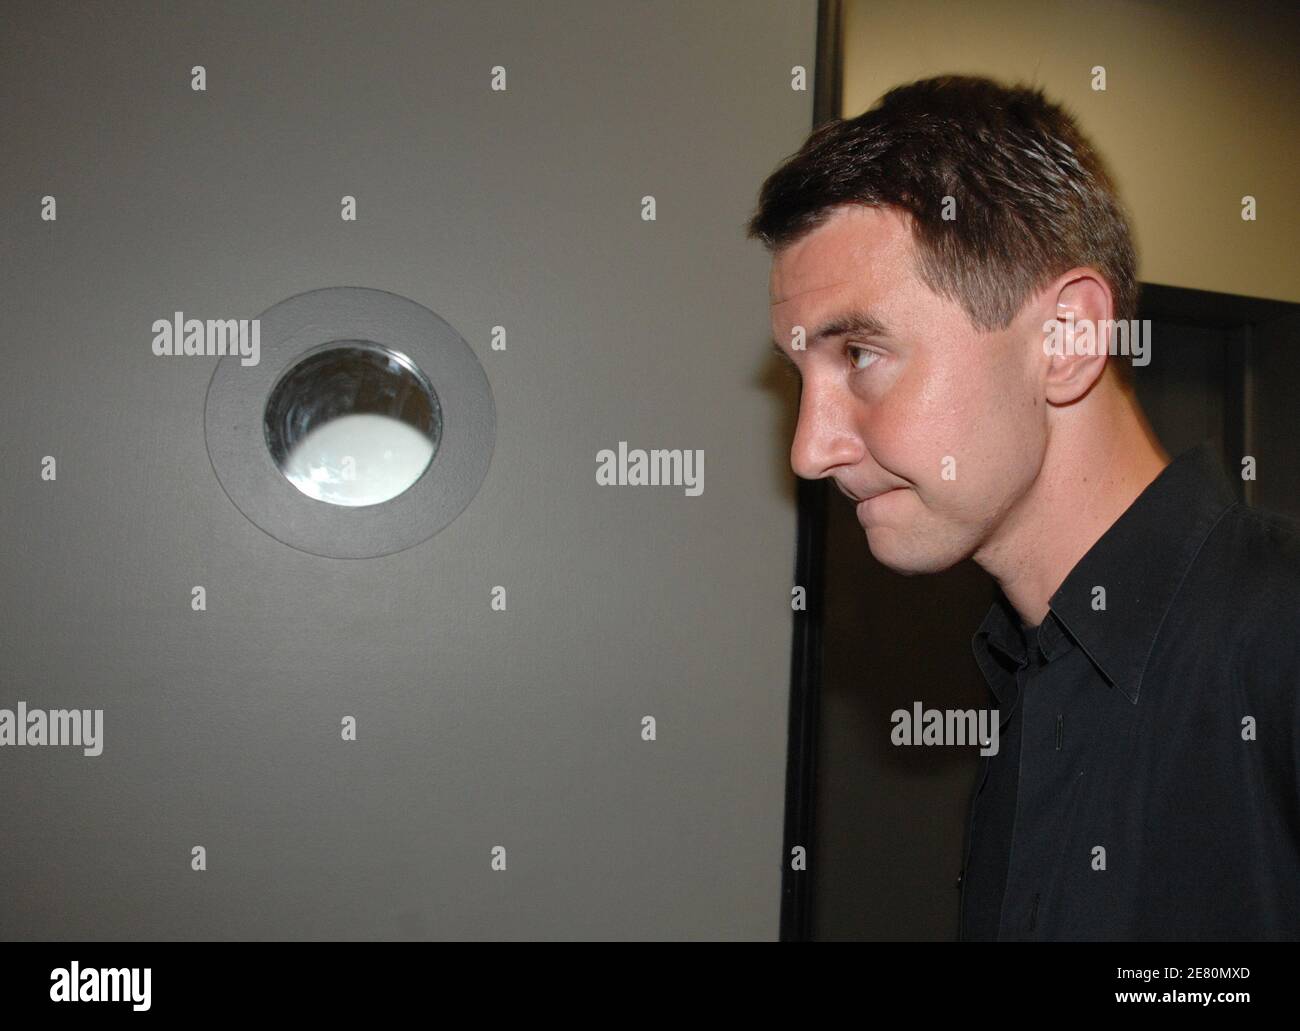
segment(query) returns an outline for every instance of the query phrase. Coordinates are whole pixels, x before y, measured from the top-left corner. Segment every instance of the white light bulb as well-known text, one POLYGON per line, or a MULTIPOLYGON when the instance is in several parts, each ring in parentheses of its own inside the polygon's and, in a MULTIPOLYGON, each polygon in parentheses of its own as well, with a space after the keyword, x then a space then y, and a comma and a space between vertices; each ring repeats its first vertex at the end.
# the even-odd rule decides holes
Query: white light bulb
POLYGON ((433 456, 433 444, 426 435, 403 421, 379 414, 356 413, 338 417, 312 430, 292 448, 284 463, 283 474, 303 494, 328 503, 347 506, 363 506, 381 503, 401 494, 419 479, 433 456))

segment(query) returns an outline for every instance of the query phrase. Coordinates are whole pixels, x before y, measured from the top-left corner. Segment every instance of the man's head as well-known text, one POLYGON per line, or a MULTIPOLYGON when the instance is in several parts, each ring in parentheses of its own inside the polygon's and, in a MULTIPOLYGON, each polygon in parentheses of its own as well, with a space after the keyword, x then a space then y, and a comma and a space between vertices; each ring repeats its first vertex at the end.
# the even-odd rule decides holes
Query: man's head
POLYGON ((773 338, 803 375, 800 418, 790 457, 802 478, 832 477, 845 494, 864 501, 857 509, 874 556, 899 572, 943 570, 984 548, 1034 485, 1054 435, 1070 426, 1069 410, 1085 403, 1089 393, 1126 391, 1128 374, 1101 355, 1047 354, 1043 324, 1071 314, 1076 322, 1134 318, 1137 299, 1134 252, 1125 215, 1103 164, 1066 113, 1028 88, 1006 88, 983 78, 943 77, 896 88, 867 114, 824 124, 765 182, 749 231, 773 252, 771 288, 773 338), (798 326, 806 333, 806 351, 796 347, 798 326))

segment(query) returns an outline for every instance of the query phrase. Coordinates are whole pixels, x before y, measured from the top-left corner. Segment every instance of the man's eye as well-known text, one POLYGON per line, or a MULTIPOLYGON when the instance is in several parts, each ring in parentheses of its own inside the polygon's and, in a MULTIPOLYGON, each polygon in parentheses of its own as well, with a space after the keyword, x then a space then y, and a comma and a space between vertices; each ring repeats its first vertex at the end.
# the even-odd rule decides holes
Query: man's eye
POLYGON ((855 370, 861 371, 869 367, 879 359, 880 355, 865 348, 853 345, 847 345, 846 351, 855 370))

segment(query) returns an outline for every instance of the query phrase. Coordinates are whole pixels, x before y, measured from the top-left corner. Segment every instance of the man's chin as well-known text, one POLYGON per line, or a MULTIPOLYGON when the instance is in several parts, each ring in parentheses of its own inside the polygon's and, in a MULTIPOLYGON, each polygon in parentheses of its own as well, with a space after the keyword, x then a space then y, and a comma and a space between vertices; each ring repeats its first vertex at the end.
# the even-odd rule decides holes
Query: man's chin
POLYGON ((959 556, 952 556, 917 551, 913 549, 901 549, 882 539, 885 535, 878 529, 874 531, 866 531, 868 547, 873 557, 883 566, 891 571, 904 576, 924 575, 942 572, 952 567, 962 560, 959 556))

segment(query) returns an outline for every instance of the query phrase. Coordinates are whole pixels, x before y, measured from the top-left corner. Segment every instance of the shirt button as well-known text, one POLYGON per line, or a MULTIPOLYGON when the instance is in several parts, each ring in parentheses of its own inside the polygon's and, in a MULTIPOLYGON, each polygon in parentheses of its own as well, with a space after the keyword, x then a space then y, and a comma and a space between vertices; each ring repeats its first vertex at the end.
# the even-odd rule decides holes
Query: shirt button
POLYGON ((956 886, 959 890, 962 885, 964 873, 964 870, 960 871, 956 881, 956 886))

